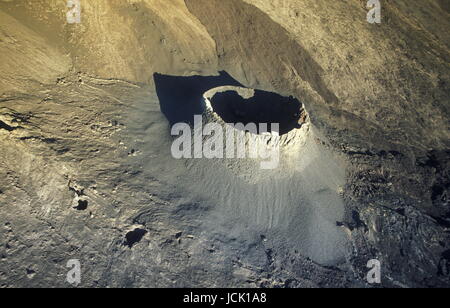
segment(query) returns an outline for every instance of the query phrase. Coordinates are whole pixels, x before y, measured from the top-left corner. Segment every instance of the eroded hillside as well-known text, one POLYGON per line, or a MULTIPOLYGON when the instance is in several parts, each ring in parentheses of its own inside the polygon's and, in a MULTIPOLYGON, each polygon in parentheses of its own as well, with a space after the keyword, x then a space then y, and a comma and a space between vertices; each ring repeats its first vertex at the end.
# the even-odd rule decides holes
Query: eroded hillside
POLYGON ((383 286, 450 286, 449 240, 450 210, 448 201, 450 160, 449 121, 450 40, 449 7, 446 0, 414 1, 382 1, 382 24, 367 23, 367 1, 223 0, 81 0, 81 24, 68 24, 66 2, 54 0, 15 1, 0 0, 0 237, 0 285, 4 287, 25 286, 66 286, 66 261, 79 258, 84 267, 82 286, 157 287, 256 287, 366 286, 367 260, 379 259, 383 267, 383 286), (273 173, 255 171, 251 164, 216 161, 175 160, 169 152, 172 140, 163 93, 176 108, 182 108, 183 100, 195 102, 209 88, 232 84, 294 96, 304 105, 311 127, 298 147, 281 156, 281 171, 273 173))

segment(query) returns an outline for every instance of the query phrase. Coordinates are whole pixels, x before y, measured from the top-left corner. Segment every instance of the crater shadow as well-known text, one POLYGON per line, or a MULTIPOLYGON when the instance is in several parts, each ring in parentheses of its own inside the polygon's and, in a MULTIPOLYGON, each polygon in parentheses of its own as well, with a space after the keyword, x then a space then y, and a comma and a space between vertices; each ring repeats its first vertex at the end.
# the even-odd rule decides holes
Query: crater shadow
POLYGON ((162 112, 168 120, 171 126, 177 123, 187 123, 193 126, 194 115, 201 115, 205 110, 205 105, 202 98, 204 92, 216 87, 223 86, 243 86, 225 71, 221 71, 218 76, 173 76, 156 73, 153 75, 157 94, 160 103, 160 107, 162 112))
MULTIPOLYGON (((291 96, 287 97, 282 96, 276 93, 263 91, 259 90, 255 90, 254 96, 248 98, 244 98, 235 91, 230 91, 218 92, 211 99, 211 105, 215 113, 220 116, 225 123, 235 124, 240 123, 246 125, 250 123, 255 123, 259 129, 259 124, 266 123, 268 132, 271 132, 271 123, 279 124, 279 129, 278 133, 281 135, 285 134, 296 128, 301 128, 300 122, 302 115, 302 105, 300 101, 291 96)), ((264 133, 259 131, 257 133, 264 133)))

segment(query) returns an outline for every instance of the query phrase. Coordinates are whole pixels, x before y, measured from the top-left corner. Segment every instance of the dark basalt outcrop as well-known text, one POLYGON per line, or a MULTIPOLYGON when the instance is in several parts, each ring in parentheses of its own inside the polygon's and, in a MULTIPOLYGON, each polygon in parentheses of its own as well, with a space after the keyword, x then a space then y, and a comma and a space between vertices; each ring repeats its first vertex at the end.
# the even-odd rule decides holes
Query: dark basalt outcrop
POLYGON ((79 259, 83 269, 83 287, 367 287, 367 261, 377 258, 382 268, 381 287, 450 287, 450 207, 449 203, 450 177, 450 24, 448 0, 408 0, 382 1, 382 23, 368 24, 366 1, 167 0, 82 1, 82 24, 68 24, 66 1, 50 0, 44 1, 0 1, 0 287, 66 287, 67 260, 79 259), (177 160, 171 156, 170 125, 181 122, 192 124, 195 115, 205 114, 204 92, 222 85, 262 90, 246 99, 232 91, 217 94, 212 101, 213 110, 226 122, 276 121, 282 123, 282 134, 306 122, 302 153, 291 148, 281 157, 279 173, 256 172, 250 165, 225 161, 177 160))

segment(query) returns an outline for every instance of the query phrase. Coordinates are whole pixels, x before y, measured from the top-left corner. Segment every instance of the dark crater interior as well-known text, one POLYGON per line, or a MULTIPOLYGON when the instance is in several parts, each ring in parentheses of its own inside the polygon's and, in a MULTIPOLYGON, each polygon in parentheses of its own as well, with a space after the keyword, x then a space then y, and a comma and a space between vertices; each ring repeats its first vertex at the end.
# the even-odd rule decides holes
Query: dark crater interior
MULTIPOLYGON (((259 90, 255 90, 255 93, 253 97, 246 99, 242 97, 235 91, 228 91, 216 93, 211 99, 211 104, 214 111, 227 123, 233 124, 242 123, 246 125, 250 123, 256 123, 259 130, 259 124, 263 123, 267 123, 268 132, 271 132, 271 124, 275 123, 279 124, 279 129, 278 133, 281 135, 285 134, 296 128, 300 128, 303 116, 302 105, 298 100, 293 97, 284 97, 278 94, 259 90)), ((265 131, 258 131, 259 134, 265 131)))
MULTIPOLYGON (((254 122, 259 130, 259 123, 267 123, 269 133, 271 130, 270 123, 280 123, 279 135, 283 135, 295 128, 299 128, 305 119, 301 103, 293 97, 284 97, 275 93, 255 89, 255 96, 246 100, 234 91, 228 91, 215 94, 211 101, 214 111, 227 123, 234 124, 241 123, 245 125, 254 122)), ((245 87, 225 71, 221 71, 218 76, 172 76, 155 73, 153 76, 161 110, 171 125, 178 123, 186 123, 193 125, 194 116, 203 114, 205 110, 205 105, 202 98, 204 93, 216 87, 227 86, 245 87)))

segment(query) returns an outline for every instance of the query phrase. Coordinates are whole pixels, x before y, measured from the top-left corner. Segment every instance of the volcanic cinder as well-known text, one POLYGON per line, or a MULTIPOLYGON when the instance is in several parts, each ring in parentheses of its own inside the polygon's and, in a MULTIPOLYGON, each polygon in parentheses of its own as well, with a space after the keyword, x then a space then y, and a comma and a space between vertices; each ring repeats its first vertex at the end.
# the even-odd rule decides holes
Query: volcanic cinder
MULTIPOLYGON (((0 287, 71 287, 66 278, 68 260, 80 260, 83 287, 450 287, 450 118, 450 7, 447 0, 409 0, 381 1, 381 24, 367 22, 367 1, 291 0, 80 0, 80 21, 68 18, 67 0, 0 0, 0 287), (205 124, 278 123, 279 163, 276 169, 260 169, 260 158, 177 159, 173 157, 171 127, 180 122, 193 127, 195 116, 201 116, 205 124), (381 285, 368 284, 367 277, 369 260, 378 260, 382 268, 381 285)), ((265 138, 275 132, 265 134, 244 132, 249 137, 265 138)))

